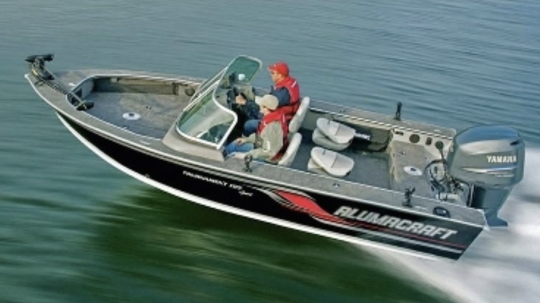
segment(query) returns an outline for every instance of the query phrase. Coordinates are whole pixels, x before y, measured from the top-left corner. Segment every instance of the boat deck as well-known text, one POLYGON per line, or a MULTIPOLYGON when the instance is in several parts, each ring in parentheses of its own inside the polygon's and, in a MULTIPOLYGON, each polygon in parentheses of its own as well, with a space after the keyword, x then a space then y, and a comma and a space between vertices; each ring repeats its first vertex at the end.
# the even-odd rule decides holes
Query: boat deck
MULTIPOLYGON (((91 101, 95 104, 93 108, 86 111, 90 115, 126 130, 147 137, 158 139, 163 138, 183 109, 188 104, 190 97, 183 95, 127 92, 94 91, 85 98, 86 101, 91 101)), ((342 179, 382 188, 390 188, 391 184, 389 160, 389 152, 370 152, 362 149, 348 148, 340 153, 354 160, 357 167, 342 179)), ((299 132, 302 134, 302 142, 291 168, 306 172, 312 149, 317 146, 311 139, 312 129, 301 128, 299 132)))
MULTIPOLYGON (((351 148, 339 152, 344 155, 354 160, 355 164, 355 169, 352 170, 350 174, 342 178, 345 180, 383 188, 390 188, 391 184, 390 179, 389 154, 385 152, 370 152, 351 148)), ((311 135, 312 131, 306 129, 302 129, 299 131, 302 135, 302 143, 291 167, 295 169, 307 171, 308 162, 311 156, 311 150, 317 146, 311 139, 311 135)))
POLYGON ((94 102, 95 106, 86 112, 95 117, 135 133, 148 137, 159 138, 163 138, 170 127, 183 109, 189 103, 189 97, 182 95, 153 94, 145 93, 119 93, 97 92, 89 95, 85 100, 94 102), (138 119, 129 119, 135 115, 139 115, 138 119))
MULTIPOLYGON (((429 161, 440 157, 438 150, 434 146, 438 143, 448 143, 455 131, 412 121, 397 121, 388 116, 335 105, 311 99, 310 108, 299 131, 302 135, 302 143, 290 168, 309 174, 308 165, 312 149, 317 146, 311 139, 318 118, 323 117, 344 123, 358 129, 368 129, 372 134, 372 141, 365 145, 365 140, 354 140, 352 145, 339 153, 352 159, 355 164, 351 173, 340 179, 381 189, 387 189, 403 193, 409 188, 415 187, 415 195, 430 198, 434 197, 429 184, 422 174, 415 175, 406 171, 411 167, 421 171, 429 161)), ((65 83, 78 83, 72 91, 84 100, 93 102, 94 106, 83 113, 89 118, 93 117, 117 128, 120 133, 125 131, 135 135, 161 141, 169 134, 172 126, 191 99, 186 92, 187 88, 197 88, 201 79, 156 76, 136 73, 109 75, 89 77, 93 71, 59 73, 58 78, 65 83)), ((233 140, 241 129, 241 122, 229 140, 233 140)))

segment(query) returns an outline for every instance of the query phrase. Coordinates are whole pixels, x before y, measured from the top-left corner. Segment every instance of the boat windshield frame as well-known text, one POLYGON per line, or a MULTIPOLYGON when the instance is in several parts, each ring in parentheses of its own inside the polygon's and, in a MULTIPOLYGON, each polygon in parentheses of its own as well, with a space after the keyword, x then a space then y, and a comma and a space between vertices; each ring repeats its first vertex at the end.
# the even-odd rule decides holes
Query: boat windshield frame
POLYGON ((219 150, 224 144, 238 122, 238 117, 236 113, 228 107, 226 102, 217 97, 217 92, 223 93, 224 90, 232 89, 236 84, 244 85, 251 85, 251 83, 262 66, 262 61, 253 57, 242 55, 233 59, 227 66, 212 77, 202 83, 199 87, 191 102, 183 110, 176 124, 176 130, 178 134, 187 139, 219 150), (211 130, 216 127, 221 128, 219 137, 210 134, 211 130))

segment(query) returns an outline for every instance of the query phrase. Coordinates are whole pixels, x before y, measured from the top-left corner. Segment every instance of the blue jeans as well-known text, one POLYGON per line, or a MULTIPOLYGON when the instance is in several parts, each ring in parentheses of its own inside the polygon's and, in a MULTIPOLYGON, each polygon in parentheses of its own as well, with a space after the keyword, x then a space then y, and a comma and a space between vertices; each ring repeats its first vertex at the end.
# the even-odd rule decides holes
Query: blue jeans
POLYGON ((226 146, 225 151, 225 156, 228 157, 235 152, 244 153, 251 151, 254 147, 254 143, 245 143, 240 145, 235 142, 237 141, 233 141, 226 146))
POLYGON ((247 137, 248 136, 256 132, 258 128, 260 121, 261 120, 255 119, 249 119, 251 120, 247 120, 244 125, 243 135, 247 137))

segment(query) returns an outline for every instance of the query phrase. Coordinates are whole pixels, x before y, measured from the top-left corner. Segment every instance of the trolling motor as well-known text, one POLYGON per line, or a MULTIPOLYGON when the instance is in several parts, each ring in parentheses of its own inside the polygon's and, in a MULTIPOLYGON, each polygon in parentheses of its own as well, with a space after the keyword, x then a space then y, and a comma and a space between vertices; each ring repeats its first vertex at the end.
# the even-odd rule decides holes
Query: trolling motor
POLYGON ((33 75, 41 81, 52 80, 54 79, 52 75, 46 70, 45 66, 45 62, 49 62, 53 60, 55 54, 46 54, 44 55, 35 55, 29 56, 24 60, 30 63, 30 69, 33 75))
POLYGON ((90 109, 94 106, 93 102, 83 100, 64 85, 61 82, 57 81, 53 74, 46 68, 45 62, 53 61, 54 57, 54 54, 46 54, 42 55, 33 55, 29 56, 24 60, 30 64, 29 68, 33 76, 39 80, 36 84, 42 83, 46 84, 53 89, 67 96, 70 103, 74 105, 77 110, 86 110, 90 109))

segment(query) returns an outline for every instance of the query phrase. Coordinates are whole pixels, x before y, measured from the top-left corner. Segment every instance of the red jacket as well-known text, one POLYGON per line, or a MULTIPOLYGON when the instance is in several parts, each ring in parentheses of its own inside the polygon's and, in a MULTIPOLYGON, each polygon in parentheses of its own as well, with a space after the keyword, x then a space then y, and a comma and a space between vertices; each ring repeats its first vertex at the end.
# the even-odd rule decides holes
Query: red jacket
POLYGON ((257 130, 257 135, 259 136, 267 125, 273 122, 278 121, 280 122, 283 133, 283 146, 279 152, 271 160, 276 161, 280 159, 284 153, 288 145, 288 124, 283 113, 279 109, 264 116, 263 116, 257 130))
POLYGON ((300 92, 299 85, 295 78, 291 77, 287 77, 275 84, 275 89, 278 89, 284 87, 288 90, 290 97, 290 104, 280 107, 279 109, 285 116, 287 123, 290 121, 298 109, 300 104, 299 100, 300 98, 300 92))

